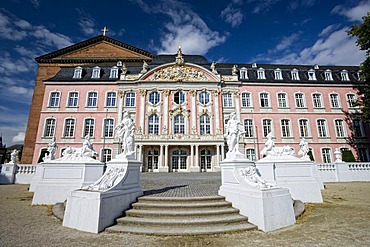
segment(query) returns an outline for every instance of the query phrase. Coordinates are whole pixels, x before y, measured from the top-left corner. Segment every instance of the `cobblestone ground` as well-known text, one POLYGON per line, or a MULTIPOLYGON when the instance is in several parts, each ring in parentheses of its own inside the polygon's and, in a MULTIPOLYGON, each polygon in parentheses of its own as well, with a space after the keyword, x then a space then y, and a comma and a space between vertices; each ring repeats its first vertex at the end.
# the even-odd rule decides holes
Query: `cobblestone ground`
MULTIPOLYGON (((0 247, 17 246, 71 246, 75 247, 86 246, 124 246, 145 247, 149 246, 174 247, 185 247, 226 246, 230 247, 259 246, 296 246, 300 247, 313 246, 370 246, 370 183, 327 183, 326 188, 323 192, 324 204, 310 204, 306 205, 308 209, 301 219, 295 225, 272 232, 266 233, 256 230, 241 233, 183 237, 163 237, 127 234, 110 234, 106 233, 94 234, 83 232, 63 227, 60 221, 50 214, 50 209, 45 206, 30 206, 33 194, 28 191, 28 185, 0 185, 0 247)), ((142 181, 143 188, 146 194, 171 196, 178 195, 214 195, 216 186, 218 173, 208 174, 173 174, 173 180, 161 174, 142 174, 142 181), (215 179, 210 178, 215 175, 215 179)))

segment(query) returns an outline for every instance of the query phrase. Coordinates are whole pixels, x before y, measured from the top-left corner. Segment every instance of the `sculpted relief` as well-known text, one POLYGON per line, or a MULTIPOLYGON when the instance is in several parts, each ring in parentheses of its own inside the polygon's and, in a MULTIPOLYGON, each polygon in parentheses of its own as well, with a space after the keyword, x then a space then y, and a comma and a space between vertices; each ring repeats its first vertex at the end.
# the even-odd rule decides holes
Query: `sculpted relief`
POLYGON ((205 72, 199 70, 195 68, 177 65, 173 65, 165 68, 163 68, 157 71, 151 76, 149 80, 154 81, 205 81, 209 80, 207 76, 203 73, 205 72))

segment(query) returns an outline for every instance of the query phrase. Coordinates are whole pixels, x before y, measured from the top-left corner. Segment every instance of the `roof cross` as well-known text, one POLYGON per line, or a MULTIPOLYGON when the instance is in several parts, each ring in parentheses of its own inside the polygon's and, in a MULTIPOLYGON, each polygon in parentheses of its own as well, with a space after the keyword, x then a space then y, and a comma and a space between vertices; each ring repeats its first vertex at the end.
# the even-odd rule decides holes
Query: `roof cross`
POLYGON ((106 32, 108 32, 108 30, 105 26, 104 28, 100 30, 103 32, 103 36, 106 36, 106 32))

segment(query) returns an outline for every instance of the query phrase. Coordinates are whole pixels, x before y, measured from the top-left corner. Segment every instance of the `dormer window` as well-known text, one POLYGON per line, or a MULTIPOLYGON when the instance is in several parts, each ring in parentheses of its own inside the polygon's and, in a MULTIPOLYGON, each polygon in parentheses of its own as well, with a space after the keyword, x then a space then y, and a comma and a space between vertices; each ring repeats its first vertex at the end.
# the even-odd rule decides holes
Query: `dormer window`
POLYGON ((248 79, 248 75, 247 70, 244 66, 243 68, 241 68, 239 72, 240 74, 240 79, 248 79))
POLYGON ((253 68, 257 68, 257 64, 256 63, 252 63, 251 67, 253 68))
POLYGON ((341 80, 344 81, 349 81, 348 71, 347 70, 343 70, 340 72, 341 78, 341 80))
POLYGON ((118 68, 119 67, 116 66, 112 67, 110 71, 110 75, 109 78, 118 78, 118 68))
POLYGON ((274 70, 274 76, 275 80, 282 80, 283 79, 282 74, 282 70, 278 68, 274 70))
POLYGON ((333 81, 332 72, 332 71, 328 69, 324 71, 325 82, 326 81, 333 81))
POLYGON ((314 70, 312 69, 311 68, 308 72, 308 80, 316 80, 316 75, 314 70))
POLYGON ((73 78, 76 79, 81 79, 82 75, 82 67, 78 67, 80 66, 76 67, 74 70, 74 73, 73 78))
POLYGON ((291 72, 291 76, 292 80, 300 80, 299 76, 298 71, 297 69, 293 69, 291 72))
POLYGON ((257 79, 266 79, 265 74, 265 70, 263 68, 259 68, 257 71, 257 79))
POLYGON ((99 66, 95 66, 93 69, 91 78, 100 78, 100 67, 99 66))

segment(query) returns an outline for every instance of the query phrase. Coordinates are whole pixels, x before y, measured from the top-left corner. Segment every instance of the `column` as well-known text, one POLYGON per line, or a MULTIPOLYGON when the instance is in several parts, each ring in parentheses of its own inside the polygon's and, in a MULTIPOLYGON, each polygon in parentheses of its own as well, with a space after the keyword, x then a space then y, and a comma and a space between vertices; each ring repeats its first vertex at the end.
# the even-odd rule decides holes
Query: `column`
POLYGON ((190 149, 191 163, 191 167, 194 167, 194 145, 191 145, 190 147, 191 151, 190 149))
POLYGON ((190 130, 192 135, 192 130, 194 125, 196 129, 197 124, 196 113, 197 112, 196 105, 196 94, 197 94, 196 90, 190 90, 191 100, 191 126, 189 126, 189 132, 190 130))
POLYGON ((196 150, 195 155, 195 167, 199 169, 199 145, 196 145, 195 148, 195 152, 196 150))
POLYGON ((124 96, 125 94, 123 90, 119 90, 118 93, 119 98, 118 103, 118 108, 117 119, 117 123, 120 123, 122 119, 123 106, 123 102, 124 96))
POLYGON ((224 156, 225 152, 224 145, 221 145, 221 161, 224 160, 224 156))
MULTIPOLYGON (((167 135, 169 134, 168 117, 168 111, 169 113, 168 104, 168 100, 170 92, 169 90, 164 90, 162 96, 163 94, 163 119, 162 130, 165 126, 167 130, 167 133, 162 133, 167 135)), ((166 154, 167 156, 167 153, 166 154)))
POLYGON ((146 94, 146 90, 139 90, 139 94, 141 95, 140 104, 140 109, 139 124, 143 134, 144 133, 145 133, 144 127, 145 113, 145 107, 146 103, 145 98, 146 94))
POLYGON ((216 145, 216 157, 217 155, 216 160, 216 165, 214 167, 214 171, 220 171, 220 145, 216 145))
POLYGON ((168 152, 169 148, 168 150, 168 145, 165 145, 165 154, 164 159, 165 157, 165 163, 164 161, 165 165, 165 169, 166 167, 168 169, 169 166, 168 165, 169 153, 168 152))
MULTIPOLYGON (((220 129, 220 125, 219 104, 219 96, 220 92, 219 91, 215 91, 213 92, 214 96, 214 111, 215 131, 213 133, 219 134, 218 133, 220 129)), ((221 131, 220 134, 222 133, 221 131)))
POLYGON ((167 159, 168 153, 168 145, 160 145, 160 149, 159 164, 159 172, 168 172, 168 163, 167 165, 168 157, 167 159), (164 153, 164 149, 165 147, 165 151, 164 153))

